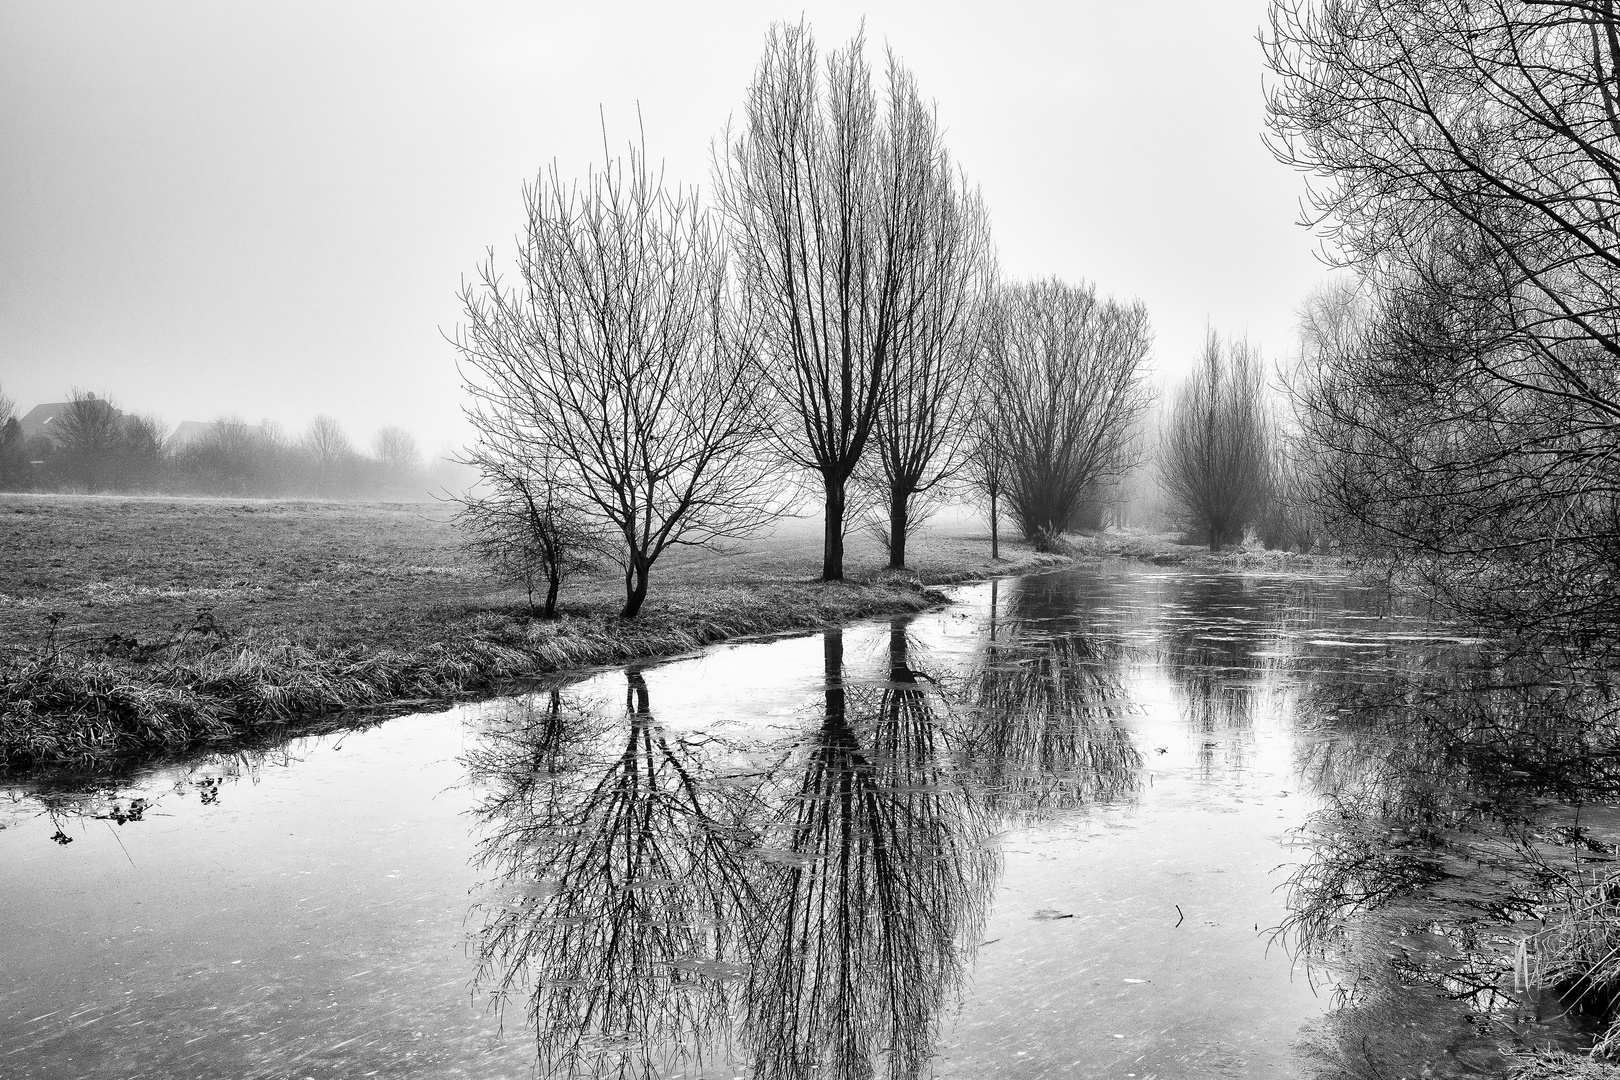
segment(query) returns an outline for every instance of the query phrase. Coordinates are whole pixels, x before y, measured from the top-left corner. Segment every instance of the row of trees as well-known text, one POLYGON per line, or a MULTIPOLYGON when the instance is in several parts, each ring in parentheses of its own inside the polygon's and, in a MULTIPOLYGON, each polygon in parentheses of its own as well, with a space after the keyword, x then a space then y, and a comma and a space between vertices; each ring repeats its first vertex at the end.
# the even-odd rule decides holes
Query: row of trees
POLYGON ((824 511, 823 580, 843 578, 845 535, 864 507, 875 508, 894 568, 905 566, 908 535, 944 491, 975 480, 997 504, 1004 494, 1025 534, 1043 544, 1074 522, 1087 496, 1142 457, 1141 423, 1150 400, 1141 377, 1151 338, 1144 308, 1099 298, 1090 286, 1050 282, 998 285, 985 208, 946 152, 936 116, 905 67, 889 55, 883 95, 875 89, 860 36, 823 60, 803 23, 773 27, 746 101, 741 129, 725 132, 716 154, 717 210, 705 210, 692 190, 667 190, 637 149, 573 186, 552 170, 525 189, 527 221, 510 284, 491 254, 461 296, 467 319, 456 340, 479 440, 469 456, 486 482, 466 513, 479 544, 522 554, 551 597, 565 572, 583 548, 612 555, 624 566, 627 619, 640 611, 653 563, 667 549, 743 535, 814 492, 824 511))
POLYGON ((0 393, 0 490, 165 492, 254 496, 313 495, 327 497, 422 495, 429 488, 429 476, 414 438, 401 427, 385 427, 376 434, 368 454, 356 448, 335 419, 318 415, 303 436, 292 439, 270 425, 251 426, 236 418, 222 418, 182 445, 165 442, 166 426, 154 418, 123 413, 111 399, 75 390, 66 407, 51 423, 51 434, 24 439, 13 401, 0 393))

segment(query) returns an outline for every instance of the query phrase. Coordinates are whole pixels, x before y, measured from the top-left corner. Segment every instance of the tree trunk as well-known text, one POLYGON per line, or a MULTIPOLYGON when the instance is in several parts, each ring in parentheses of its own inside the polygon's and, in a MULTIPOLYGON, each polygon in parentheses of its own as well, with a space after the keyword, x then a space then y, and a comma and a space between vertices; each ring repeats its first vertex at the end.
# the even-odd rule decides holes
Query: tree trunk
POLYGON ((888 565, 890 569, 904 569, 906 564, 907 515, 909 494, 902 489, 896 488, 891 491, 889 546, 889 561, 888 565))
POLYGON ((625 570, 626 596, 626 603, 620 614, 621 619, 633 619, 641 609, 647 593, 649 566, 645 559, 637 555, 632 555, 625 570))
POLYGON ((548 574, 548 585, 543 617, 547 619, 552 619, 556 617, 556 604, 560 588, 561 576, 554 570, 548 574))
POLYGON ((999 542, 997 502, 999 493, 993 488, 990 493, 990 521, 992 548, 992 559, 999 559, 999 542))
POLYGON ((843 581, 845 492, 843 479, 835 480, 824 474, 826 487, 825 510, 824 550, 822 581, 843 581))

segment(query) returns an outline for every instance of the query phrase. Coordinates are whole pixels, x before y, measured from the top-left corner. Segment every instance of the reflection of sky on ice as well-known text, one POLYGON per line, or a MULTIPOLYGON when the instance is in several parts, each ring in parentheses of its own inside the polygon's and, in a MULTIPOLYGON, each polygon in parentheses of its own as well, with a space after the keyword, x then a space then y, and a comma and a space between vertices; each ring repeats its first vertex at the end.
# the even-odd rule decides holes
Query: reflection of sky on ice
MULTIPOLYGON (((943 985, 901 1006, 878 993, 861 1007, 937 1013, 936 1073, 960 1077, 1295 1075, 1298 1031, 1330 1007, 1265 932, 1285 920, 1288 836, 1321 801, 1300 787, 1297 715, 1311 679, 1387 678, 1398 650, 1462 645, 1406 615, 1366 612, 1357 590, 1301 581, 1119 568, 960 587, 955 607, 913 618, 899 639, 885 620, 841 633, 848 736, 826 727, 828 639, 819 635, 729 645, 643 668, 645 737, 626 750, 638 692, 622 670, 601 671, 564 688, 568 708, 588 717, 561 754, 570 799, 602 783, 604 762, 635 782, 656 765, 655 795, 685 838, 669 850, 675 866, 716 857, 705 835, 732 846, 742 887, 802 903, 853 888, 870 904, 883 884, 794 849, 822 830, 824 843, 936 845, 951 868, 942 876, 914 857, 893 872, 953 910, 940 933, 975 937, 916 970, 943 985), (1024 727, 997 713, 1020 701, 1042 714, 1024 727), (689 831, 693 815, 734 816, 702 836, 689 831), (873 803, 837 809, 843 789, 873 803)), ((516 773, 465 773, 500 733, 527 740, 547 707, 545 694, 390 721, 381 728, 291 742, 275 755, 157 770, 83 799, 56 794, 51 816, 30 796, 0 806, 0 903, 23 932, 0 939, 0 1075, 26 1077, 131 1076, 297 1069, 308 1075, 530 1074, 535 1041, 510 1003, 503 1035, 484 1001, 468 1001, 482 900, 542 911, 557 895, 546 880, 491 883, 475 846, 495 826, 472 813, 516 773)), ((728 988, 708 1004, 743 1009, 742 915, 727 909, 722 937, 672 939, 649 987, 685 996, 688 1020, 701 1014, 703 979, 728 988)), ((632 882, 678 924, 706 894, 679 874, 632 882)), ((916 946, 907 928, 848 926, 843 963, 862 965, 886 941, 916 946)), ((782 1039, 819 1038, 817 1023, 768 1012, 747 1022, 782 1039)), ((736 1076, 755 1066, 734 1038, 731 1058, 679 1064, 687 1075, 736 1076)), ((542 783, 519 793, 527 814, 559 797, 542 783)), ((599 1032, 588 1059, 601 1065, 621 1049, 599 1032)), ((786 958, 789 940, 766 928, 761 939, 786 958)))

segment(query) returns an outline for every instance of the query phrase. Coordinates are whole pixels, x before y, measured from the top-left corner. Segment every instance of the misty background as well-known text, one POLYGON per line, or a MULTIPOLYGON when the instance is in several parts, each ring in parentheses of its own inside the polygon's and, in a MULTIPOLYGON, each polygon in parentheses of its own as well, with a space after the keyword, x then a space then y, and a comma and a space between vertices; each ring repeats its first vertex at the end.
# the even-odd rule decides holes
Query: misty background
POLYGON ((203 3, 0 3, 0 358, 0 384, 23 412, 77 388, 111 396, 122 409, 176 423, 232 415, 301 433, 318 413, 333 417, 363 446, 385 424, 406 428, 430 456, 467 440, 450 333, 461 317, 455 291, 489 246, 508 253, 522 220, 520 186, 555 158, 563 175, 582 175, 602 158, 602 120, 615 153, 636 136, 638 106, 650 155, 670 181, 710 187, 710 147, 740 107, 769 23, 806 17, 822 41, 843 41, 864 21, 874 57, 887 45, 903 56, 936 106, 955 158, 985 193, 1005 280, 1053 274, 1145 301, 1153 321, 1158 379, 1179 379, 1198 354, 1207 324, 1251 338, 1271 358, 1291 352, 1296 308, 1322 274, 1310 233, 1294 224, 1301 185, 1262 145, 1261 0, 1145 6, 1098 3, 1026 4, 1000 8, 911 4, 669 5, 288 3, 259 7, 203 3))

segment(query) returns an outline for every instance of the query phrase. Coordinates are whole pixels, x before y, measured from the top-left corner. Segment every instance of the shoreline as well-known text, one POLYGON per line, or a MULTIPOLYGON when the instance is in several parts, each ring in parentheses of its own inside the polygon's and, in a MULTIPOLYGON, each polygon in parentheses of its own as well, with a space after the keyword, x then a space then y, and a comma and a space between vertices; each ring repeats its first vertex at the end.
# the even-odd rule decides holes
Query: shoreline
POLYGON ((724 641, 815 631, 869 618, 920 613, 950 602, 937 588, 977 580, 1057 570, 1074 564, 1070 556, 1024 552, 994 564, 933 574, 879 574, 866 583, 756 582, 708 587, 700 600, 678 589, 630 621, 589 609, 567 610, 555 621, 490 610, 442 625, 442 633, 419 645, 371 647, 364 643, 322 646, 275 633, 234 635, 215 630, 183 635, 137 659, 54 645, 17 651, 0 666, 0 773, 18 774, 39 769, 102 770, 260 738, 295 735, 341 713, 398 715, 499 694, 513 683, 554 677, 598 667, 678 657, 724 641))
POLYGON ((561 618, 541 621, 528 611, 522 593, 496 583, 459 548, 459 539, 437 506, 119 500, 116 516, 79 498, 0 499, 0 615, 12 616, 0 633, 0 773, 57 768, 99 770, 296 734, 340 716, 391 716, 501 693, 509 686, 603 666, 675 658, 720 642, 803 633, 870 618, 913 614, 944 603, 939 586, 1117 561, 1204 572, 1344 575, 1349 569, 1340 558, 1233 549, 1216 554, 1178 543, 1176 534, 1121 531, 1064 536, 1056 553, 1038 553, 1009 535, 1002 559, 988 559, 988 535, 971 522, 922 535, 910 571, 882 571, 883 553, 869 536, 851 535, 845 583, 816 582, 821 538, 813 522, 787 523, 766 539, 721 550, 688 552, 671 561, 641 616, 626 623, 615 616, 623 593, 605 571, 569 584, 561 618))

